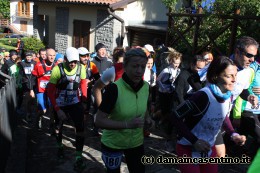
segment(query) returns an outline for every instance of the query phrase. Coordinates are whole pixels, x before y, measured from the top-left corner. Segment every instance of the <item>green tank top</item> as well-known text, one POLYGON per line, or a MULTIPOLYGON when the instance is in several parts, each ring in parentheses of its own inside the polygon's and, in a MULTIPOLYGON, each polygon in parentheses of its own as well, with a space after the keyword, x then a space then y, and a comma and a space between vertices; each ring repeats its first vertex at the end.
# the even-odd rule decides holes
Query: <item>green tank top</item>
MULTIPOLYGON (((115 82, 118 89, 118 97, 114 108, 108 118, 118 121, 128 121, 134 118, 139 115, 144 118, 145 113, 147 108, 147 104, 149 92, 149 86, 147 82, 145 82, 141 89, 137 92, 135 92, 122 78, 115 82)), ((104 145, 114 149, 122 149, 133 148, 142 145, 144 140, 143 133, 143 128, 137 128, 135 129, 131 129, 109 130, 103 130, 101 141, 104 145)))

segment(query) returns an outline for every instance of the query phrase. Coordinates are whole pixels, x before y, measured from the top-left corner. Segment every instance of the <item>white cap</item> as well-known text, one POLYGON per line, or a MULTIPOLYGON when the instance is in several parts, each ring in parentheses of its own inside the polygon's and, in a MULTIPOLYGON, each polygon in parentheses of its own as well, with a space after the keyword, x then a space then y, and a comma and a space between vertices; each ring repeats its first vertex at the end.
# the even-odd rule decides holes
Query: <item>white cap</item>
POLYGON ((66 55, 68 62, 75 61, 79 61, 79 53, 77 49, 73 47, 70 47, 66 49, 66 55))
POLYGON ((209 54, 207 54, 203 57, 205 60, 209 59, 209 54))
POLYGON ((154 47, 149 44, 147 44, 143 47, 146 48, 149 52, 153 52, 154 53, 155 52, 153 48, 154 47))
POLYGON ((79 48, 78 49, 78 53, 81 55, 91 54, 90 53, 85 47, 81 47, 79 48))

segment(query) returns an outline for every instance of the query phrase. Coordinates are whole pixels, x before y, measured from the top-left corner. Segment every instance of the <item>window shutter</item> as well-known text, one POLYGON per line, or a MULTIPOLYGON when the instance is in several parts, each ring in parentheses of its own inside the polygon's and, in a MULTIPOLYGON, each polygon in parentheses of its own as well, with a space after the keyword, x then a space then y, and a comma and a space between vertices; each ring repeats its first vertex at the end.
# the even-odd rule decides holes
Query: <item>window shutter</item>
POLYGON ((29 16, 30 16, 30 2, 26 2, 26 15, 29 16))
POLYGON ((21 16, 22 14, 22 2, 18 2, 18 15, 21 16))

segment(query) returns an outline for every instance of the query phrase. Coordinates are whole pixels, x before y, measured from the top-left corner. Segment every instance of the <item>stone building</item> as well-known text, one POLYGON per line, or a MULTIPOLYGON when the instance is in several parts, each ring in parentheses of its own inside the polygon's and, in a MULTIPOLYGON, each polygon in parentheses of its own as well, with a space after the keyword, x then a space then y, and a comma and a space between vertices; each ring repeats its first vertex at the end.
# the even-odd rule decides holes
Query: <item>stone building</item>
POLYGON ((33 11, 33 27, 34 35, 47 43, 48 46, 53 47, 59 52, 64 53, 66 48, 70 46, 79 47, 83 46, 87 48, 93 53, 94 48, 97 43, 101 42, 105 44, 110 52, 117 46, 133 46, 138 45, 142 46, 147 43, 152 44, 154 39, 158 37, 162 39, 165 39, 168 18, 166 14, 168 10, 160 0, 28 0, 34 2, 33 11))

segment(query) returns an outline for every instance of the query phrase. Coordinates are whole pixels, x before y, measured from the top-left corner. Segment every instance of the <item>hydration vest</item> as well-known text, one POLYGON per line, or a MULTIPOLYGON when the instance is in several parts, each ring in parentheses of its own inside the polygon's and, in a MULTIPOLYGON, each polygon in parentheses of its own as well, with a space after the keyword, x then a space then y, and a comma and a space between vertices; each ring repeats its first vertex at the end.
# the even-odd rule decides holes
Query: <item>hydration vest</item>
POLYGON ((77 70, 75 74, 73 75, 67 75, 64 71, 63 63, 59 64, 58 65, 60 70, 61 76, 61 77, 58 83, 57 82, 57 87, 60 91, 57 99, 56 100, 58 106, 66 106, 78 103, 79 102, 78 93, 80 81, 81 65, 80 63, 77 63, 77 70))
POLYGON ((59 63, 61 64, 58 64, 60 70, 61 76, 61 77, 58 83, 57 84, 58 88, 61 90, 78 90, 80 81, 81 64, 77 63, 77 69, 76 74, 72 75, 67 75, 64 71, 63 63, 59 63), (73 83, 71 82, 72 80, 73 82, 73 83))

